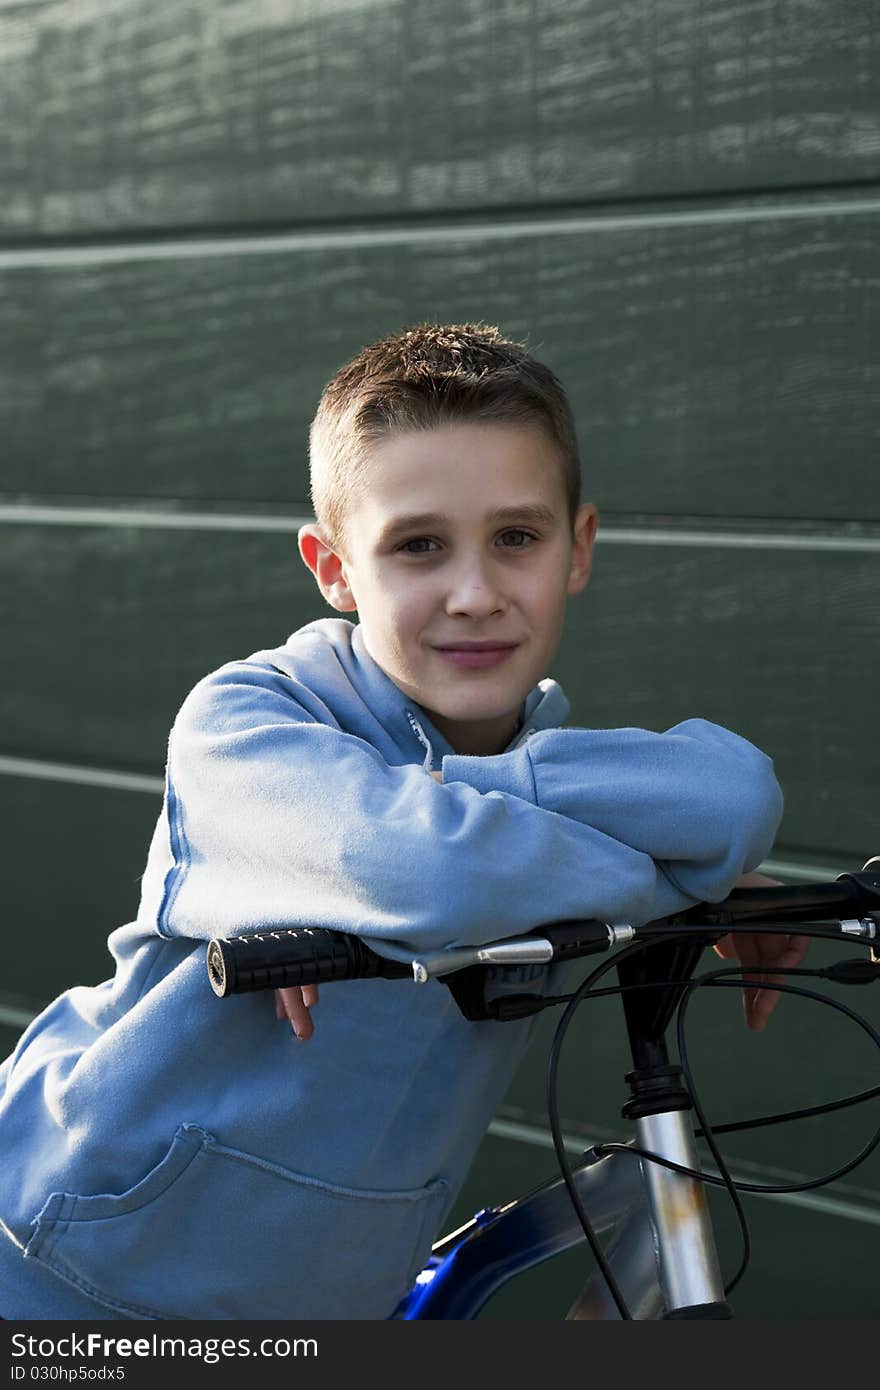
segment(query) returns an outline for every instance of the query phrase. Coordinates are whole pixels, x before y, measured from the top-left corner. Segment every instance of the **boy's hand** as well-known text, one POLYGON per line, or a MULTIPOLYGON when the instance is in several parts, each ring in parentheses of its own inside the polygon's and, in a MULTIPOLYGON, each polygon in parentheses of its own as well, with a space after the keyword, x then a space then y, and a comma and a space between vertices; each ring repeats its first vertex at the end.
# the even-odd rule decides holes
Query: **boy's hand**
MULTIPOLYGON (((787 968, 799 966, 808 950, 809 938, 803 936, 737 932, 723 937, 713 948, 724 960, 738 957, 743 967, 758 967, 746 977, 755 983, 777 983, 784 977, 772 973, 773 968, 787 968)), ((765 988, 756 989, 743 986, 743 999, 745 1019, 748 1028, 762 1032, 780 996, 778 991, 765 988)), ((780 881, 753 872, 743 875, 737 882, 736 887, 778 886, 780 881)))
POLYGON ((318 1000, 318 985, 308 985, 300 987, 295 986, 274 990, 276 1018, 280 1020, 287 1018, 290 1022, 293 1030, 300 1041, 308 1040, 314 1032, 314 1027, 309 1010, 318 1000))

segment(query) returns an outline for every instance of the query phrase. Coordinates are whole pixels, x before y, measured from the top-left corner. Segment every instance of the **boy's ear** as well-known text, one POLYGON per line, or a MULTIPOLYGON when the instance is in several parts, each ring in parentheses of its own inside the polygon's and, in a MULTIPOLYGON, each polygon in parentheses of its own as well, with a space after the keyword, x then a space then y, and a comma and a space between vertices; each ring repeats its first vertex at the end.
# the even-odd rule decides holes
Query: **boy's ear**
POLYGON ((593 550, 598 524, 598 510, 594 504, 586 503, 579 507, 574 523, 571 565, 567 589, 569 595, 580 593, 586 587, 591 574, 593 550))
POLYGON ((324 598, 337 611, 348 612, 356 610, 357 605, 345 573, 343 558, 333 549, 322 526, 318 523, 307 523, 298 529, 298 546, 303 561, 314 576, 324 598))

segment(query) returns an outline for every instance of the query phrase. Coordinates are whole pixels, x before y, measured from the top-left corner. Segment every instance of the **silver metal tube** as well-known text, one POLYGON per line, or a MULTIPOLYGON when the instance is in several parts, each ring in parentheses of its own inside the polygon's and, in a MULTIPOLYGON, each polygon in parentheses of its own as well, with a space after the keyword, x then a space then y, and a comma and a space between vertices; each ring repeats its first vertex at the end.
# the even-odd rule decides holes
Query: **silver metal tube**
POLYGON ((481 947, 458 948, 422 956, 412 961, 413 977, 416 983, 425 983, 428 979, 477 964, 499 965, 543 964, 552 961, 554 953, 552 944, 544 938, 531 938, 519 942, 507 941, 487 944, 481 947))
MULTIPOLYGON (((656 1233, 660 1280, 667 1311, 689 1306, 724 1301, 723 1286, 704 1186, 698 1181, 647 1160, 640 1160, 644 1171, 652 1222, 656 1233)), ((636 1121, 636 1144, 684 1166, 698 1167, 692 1119, 689 1111, 674 1111, 642 1117, 636 1121)))
POLYGON ((541 938, 522 942, 510 941, 478 948, 476 955, 478 963, 505 965, 512 965, 534 963, 547 963, 553 959, 554 952, 552 944, 546 939, 541 938))
MULTIPOLYGON (((619 1224, 604 1251, 631 1317, 640 1320, 659 1319, 663 1312, 663 1300, 658 1281, 657 1253, 652 1229, 643 1198, 619 1224)), ((566 1320, 616 1320, 621 1316, 604 1277, 597 1269, 593 1272, 582 1291, 566 1314, 566 1320)), ((626 1159, 635 1170, 638 1166, 633 1159, 626 1159)))

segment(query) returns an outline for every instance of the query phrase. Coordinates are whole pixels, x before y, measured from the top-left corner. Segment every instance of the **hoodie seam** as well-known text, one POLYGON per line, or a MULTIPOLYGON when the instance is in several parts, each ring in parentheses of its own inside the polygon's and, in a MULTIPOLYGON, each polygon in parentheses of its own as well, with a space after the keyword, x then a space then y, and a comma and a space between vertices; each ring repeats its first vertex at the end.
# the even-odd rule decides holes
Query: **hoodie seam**
POLYGON ((166 875, 162 900, 157 917, 157 928, 159 935, 169 939, 173 936, 169 920, 171 910, 182 885, 183 879, 191 861, 191 856, 184 829, 181 800, 176 791, 171 773, 170 743, 166 779, 166 798, 170 848, 174 862, 166 875))
POLYGON ((529 773, 531 784, 533 801, 536 806, 540 806, 535 770, 531 754, 526 742, 523 746, 523 750, 525 754, 525 760, 529 773))
POLYGON ((669 860, 654 860, 656 869, 660 872, 675 889, 692 901, 697 901, 691 893, 679 882, 678 878, 672 869, 669 860))

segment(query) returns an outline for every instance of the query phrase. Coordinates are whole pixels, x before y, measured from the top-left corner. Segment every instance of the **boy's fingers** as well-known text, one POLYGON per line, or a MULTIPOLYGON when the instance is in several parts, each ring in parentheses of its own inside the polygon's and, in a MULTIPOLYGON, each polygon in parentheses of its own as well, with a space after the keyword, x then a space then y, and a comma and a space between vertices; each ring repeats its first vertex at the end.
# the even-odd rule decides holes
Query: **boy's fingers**
POLYGON ((733 934, 728 934, 720 939, 714 946, 713 949, 722 959, 730 959, 736 956, 737 952, 735 947, 733 934))
POLYGON ((779 991, 768 987, 782 982, 785 977, 773 972, 773 968, 794 968, 802 962, 809 946, 809 938, 795 935, 784 937, 771 934, 747 933, 731 933, 721 939, 713 948, 724 960, 738 956, 743 969, 743 1001, 746 1026, 755 1031, 763 1031, 780 997, 779 991))
MULTIPOLYGON (((754 1031, 763 1031, 770 1016, 780 996, 778 991, 768 988, 760 988, 744 991, 744 999, 747 1025, 754 1031)), ((765 985, 773 984, 780 980, 780 976, 766 975, 762 977, 753 977, 765 985)))
POLYGON ((304 996, 309 991, 314 992, 313 1003, 317 998, 317 986, 298 987, 294 986, 277 990, 283 1009, 282 1017, 287 1017, 298 1039, 302 1041, 308 1040, 313 1035, 314 1027, 304 996))
POLYGON ((792 954, 795 958, 793 964, 798 965, 802 962, 807 953, 810 943, 810 938, 806 936, 799 936, 793 935, 788 938, 788 953, 792 954))
MULTIPOLYGON (((750 991, 751 999, 746 998, 746 1013, 748 1026, 757 1031, 762 1031, 776 1006, 780 997, 780 992, 771 988, 762 988, 750 991)), ((784 945, 771 964, 784 969, 796 968, 804 960, 809 944, 809 937, 791 936, 787 938, 775 938, 777 943, 784 945)), ((767 985, 772 985, 784 982, 785 977, 777 973, 765 973, 761 976, 752 976, 748 977, 767 985)), ((775 939, 769 938, 770 943, 775 939)))

